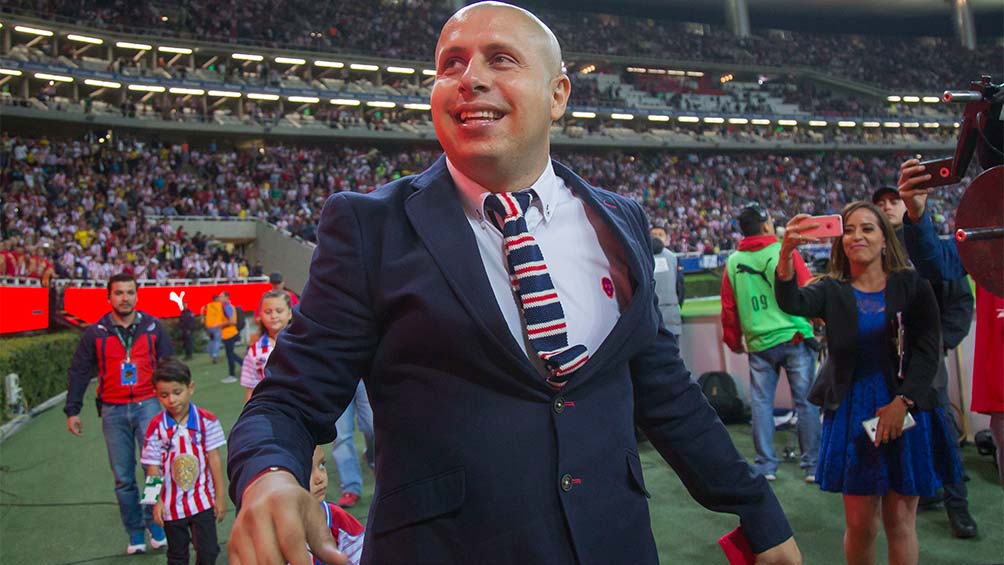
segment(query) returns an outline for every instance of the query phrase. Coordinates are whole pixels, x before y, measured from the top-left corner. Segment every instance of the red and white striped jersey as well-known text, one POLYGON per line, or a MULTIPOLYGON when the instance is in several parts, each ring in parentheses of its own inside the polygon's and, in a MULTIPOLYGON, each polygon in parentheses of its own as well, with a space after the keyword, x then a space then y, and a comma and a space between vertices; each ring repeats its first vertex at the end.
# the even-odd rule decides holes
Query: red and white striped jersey
POLYGON ((253 389, 265 378, 265 374, 264 370, 268 359, 274 347, 274 340, 269 337, 266 333, 254 343, 249 346, 242 364, 240 383, 245 388, 253 389))
POLYGON ((186 425, 180 425, 164 410, 150 421, 141 458, 142 465, 156 465, 162 467, 164 480, 161 498, 164 503, 164 520, 176 520, 188 517, 213 508, 216 493, 207 458, 207 453, 217 449, 226 443, 223 428, 214 414, 191 404, 186 425))
MULTIPOLYGON (((365 537, 363 525, 354 517, 334 503, 323 501, 321 505, 326 514, 326 522, 339 550, 347 556, 349 565, 360 565, 362 553, 365 537)), ((313 561, 314 565, 326 565, 314 556, 313 561)))

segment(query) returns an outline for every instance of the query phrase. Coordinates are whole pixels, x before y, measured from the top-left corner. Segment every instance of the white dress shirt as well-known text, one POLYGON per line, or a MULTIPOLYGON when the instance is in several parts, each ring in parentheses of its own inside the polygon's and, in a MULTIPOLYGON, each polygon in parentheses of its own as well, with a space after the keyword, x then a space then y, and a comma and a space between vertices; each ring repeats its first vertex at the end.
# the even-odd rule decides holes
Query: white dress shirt
MULTIPOLYGON (((632 289, 622 246, 600 217, 587 207, 554 172, 549 161, 546 168, 530 188, 537 193, 525 215, 529 231, 537 241, 558 294, 565 315, 569 345, 583 344, 592 356, 617 322, 622 308, 629 302, 632 289)), ((521 312, 512 288, 502 244, 502 234, 484 214, 484 200, 491 193, 463 174, 447 158, 447 164, 477 242, 483 265, 504 318, 517 344, 526 354, 529 347, 521 312)), ((530 358, 537 367, 542 368, 535 351, 530 358)))

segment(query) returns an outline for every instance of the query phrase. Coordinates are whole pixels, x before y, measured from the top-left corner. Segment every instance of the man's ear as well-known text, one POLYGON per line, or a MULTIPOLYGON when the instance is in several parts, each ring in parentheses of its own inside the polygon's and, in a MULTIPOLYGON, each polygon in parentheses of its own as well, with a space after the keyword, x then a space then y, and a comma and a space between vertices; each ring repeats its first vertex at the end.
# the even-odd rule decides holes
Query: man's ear
POLYGON ((552 79, 551 108, 550 116, 552 121, 557 121, 564 115, 570 95, 571 86, 569 78, 566 74, 562 73, 552 79))

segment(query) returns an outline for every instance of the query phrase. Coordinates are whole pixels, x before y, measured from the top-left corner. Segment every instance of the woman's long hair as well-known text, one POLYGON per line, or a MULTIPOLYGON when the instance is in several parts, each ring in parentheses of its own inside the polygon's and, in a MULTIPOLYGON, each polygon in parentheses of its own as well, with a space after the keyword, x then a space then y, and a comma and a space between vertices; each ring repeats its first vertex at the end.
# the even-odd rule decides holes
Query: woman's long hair
MULTIPOLYGON (((906 254, 896 235, 895 229, 883 212, 872 203, 865 201, 855 201, 845 206, 841 213, 843 223, 846 224, 848 217, 856 211, 863 208, 872 212, 878 220, 880 228, 885 239, 885 250, 881 258, 883 271, 887 275, 910 268, 906 259, 906 254)), ((850 262, 843 248, 843 235, 832 243, 829 268, 829 276, 842 281, 849 282, 851 278, 850 262)))

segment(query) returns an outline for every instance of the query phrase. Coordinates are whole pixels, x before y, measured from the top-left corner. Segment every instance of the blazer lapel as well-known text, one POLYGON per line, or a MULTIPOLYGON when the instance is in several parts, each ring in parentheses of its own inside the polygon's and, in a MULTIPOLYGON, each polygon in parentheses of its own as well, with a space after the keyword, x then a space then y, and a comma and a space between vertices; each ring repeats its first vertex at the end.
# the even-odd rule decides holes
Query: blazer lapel
POLYGON ((441 157, 432 166, 416 178, 413 184, 416 191, 405 200, 405 211, 415 230, 459 300, 483 332, 488 335, 511 362, 523 370, 517 372, 520 377, 542 391, 552 392, 514 339, 497 303, 493 290, 486 274, 477 244, 445 163, 445 158, 441 157))

